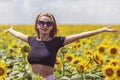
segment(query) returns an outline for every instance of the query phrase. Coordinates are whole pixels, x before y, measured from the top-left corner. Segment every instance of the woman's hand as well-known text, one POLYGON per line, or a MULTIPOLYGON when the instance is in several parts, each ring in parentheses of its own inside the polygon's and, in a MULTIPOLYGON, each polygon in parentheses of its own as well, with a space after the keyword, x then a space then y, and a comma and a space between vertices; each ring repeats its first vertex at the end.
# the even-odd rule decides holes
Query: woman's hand
POLYGON ((110 30, 111 26, 106 26, 105 28, 104 26, 101 30, 104 32, 118 32, 118 30, 116 29, 111 29, 110 30))
POLYGON ((17 38, 18 38, 26 42, 28 42, 28 36, 20 32, 13 29, 13 26, 12 26, 8 29, 4 30, 4 32, 9 32, 14 36, 17 38))
POLYGON ((4 30, 4 32, 10 32, 8 31, 13 30, 13 26, 12 26, 8 29, 4 30))

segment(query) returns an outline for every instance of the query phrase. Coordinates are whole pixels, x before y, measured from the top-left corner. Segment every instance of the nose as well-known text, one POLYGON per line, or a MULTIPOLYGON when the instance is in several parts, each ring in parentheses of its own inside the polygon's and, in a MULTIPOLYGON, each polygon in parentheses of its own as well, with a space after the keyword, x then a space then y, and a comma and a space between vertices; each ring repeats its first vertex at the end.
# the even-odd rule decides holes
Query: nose
POLYGON ((47 24, 44 24, 44 26, 47 26, 47 24))
POLYGON ((43 27, 47 28, 47 24, 44 24, 43 27))

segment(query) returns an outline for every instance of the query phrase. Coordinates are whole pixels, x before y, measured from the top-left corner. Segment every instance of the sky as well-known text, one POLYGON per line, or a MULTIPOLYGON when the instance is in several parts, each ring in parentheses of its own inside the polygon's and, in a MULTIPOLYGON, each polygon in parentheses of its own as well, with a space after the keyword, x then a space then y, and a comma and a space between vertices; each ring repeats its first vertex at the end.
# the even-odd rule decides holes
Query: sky
POLYGON ((34 24, 36 18, 38 14, 39 14, 43 12, 48 12, 52 13, 55 17, 56 20, 58 24, 120 24, 120 0, 0 0, 0 25, 5 24, 34 24))

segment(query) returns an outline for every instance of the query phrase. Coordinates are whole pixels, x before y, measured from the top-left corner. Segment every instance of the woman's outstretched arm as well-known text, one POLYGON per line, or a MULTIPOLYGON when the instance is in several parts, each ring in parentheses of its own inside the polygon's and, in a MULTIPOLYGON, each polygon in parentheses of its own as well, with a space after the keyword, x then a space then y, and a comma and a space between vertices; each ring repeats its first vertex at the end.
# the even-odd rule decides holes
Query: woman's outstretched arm
POLYGON ((13 29, 13 26, 10 26, 12 27, 3 31, 5 32, 9 32, 10 33, 17 38, 18 38, 26 42, 28 42, 28 36, 24 34, 13 29))
POLYGON ((63 45, 68 44, 77 40, 80 39, 92 36, 98 34, 102 32, 117 32, 119 30, 111 29, 110 30, 111 26, 106 26, 108 27, 103 27, 103 28, 91 31, 85 32, 84 32, 77 34, 66 36, 64 43, 65 44, 63 45))

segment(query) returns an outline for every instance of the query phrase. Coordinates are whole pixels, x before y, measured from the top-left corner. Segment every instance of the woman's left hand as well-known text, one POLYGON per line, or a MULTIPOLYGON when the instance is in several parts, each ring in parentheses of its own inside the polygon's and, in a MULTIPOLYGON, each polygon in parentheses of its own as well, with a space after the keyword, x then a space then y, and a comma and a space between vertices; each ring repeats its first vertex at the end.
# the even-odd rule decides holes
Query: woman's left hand
POLYGON ((118 30, 116 29, 111 29, 110 30, 111 26, 106 26, 105 28, 104 26, 101 30, 104 32, 118 32, 118 30))

